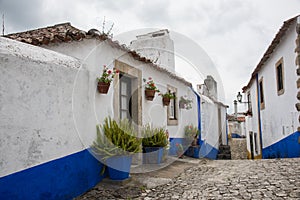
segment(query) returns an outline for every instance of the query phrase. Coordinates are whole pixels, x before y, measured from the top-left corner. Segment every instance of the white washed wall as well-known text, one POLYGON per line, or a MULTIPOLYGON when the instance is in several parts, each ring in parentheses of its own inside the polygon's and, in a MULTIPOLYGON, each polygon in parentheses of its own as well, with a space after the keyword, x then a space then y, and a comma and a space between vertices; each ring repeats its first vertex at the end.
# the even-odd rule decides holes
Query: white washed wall
POLYGON ((264 90, 265 102, 265 109, 261 111, 262 126, 263 138, 263 146, 266 147, 297 131, 297 128, 299 125, 296 108, 295 107, 297 100, 296 96, 297 92, 296 82, 297 78, 296 71, 295 58, 296 54, 294 53, 296 36, 295 25, 293 25, 288 31, 268 61, 259 73, 259 79, 263 77, 264 90), (283 56, 284 73, 284 94, 277 96, 276 71, 275 64, 283 56))
POLYGON ((167 107, 163 107, 161 97, 156 95, 153 101, 146 101, 144 94, 144 89, 142 89, 142 124, 152 123, 155 126, 162 126, 168 129, 171 137, 183 137, 184 131, 184 126, 191 123, 197 126, 197 100, 195 95, 190 88, 179 81, 171 78, 165 73, 160 72, 143 62, 134 59, 124 51, 117 48, 112 47, 108 44, 94 39, 86 39, 80 42, 62 43, 64 44, 45 46, 48 48, 77 58, 83 61, 86 65, 90 75, 90 88, 94 87, 89 92, 89 96, 95 104, 95 114, 98 120, 98 123, 102 123, 103 119, 108 115, 113 116, 113 87, 110 88, 108 95, 101 95, 96 92, 96 77, 102 73, 102 67, 104 64, 108 65, 116 59, 142 71, 142 78, 148 79, 148 77, 152 77, 159 88, 162 92, 166 92, 167 85, 177 88, 178 99, 181 96, 188 95, 193 101, 192 110, 184 110, 178 109, 178 126, 167 126, 167 107))
MULTIPOLYGON (((74 125, 73 116, 72 100, 73 84, 76 73, 80 64, 77 60, 64 55, 22 43, 0 37, 0 125, 0 177, 18 171, 82 150, 83 146, 79 139, 74 125)), ((86 123, 93 123, 92 117, 87 116, 86 123)), ((88 101, 87 97, 81 96, 86 103, 88 101)), ((80 90, 85 90, 85 86, 81 85, 80 90)))
POLYGON ((218 122, 218 111, 217 107, 212 100, 211 100, 207 97, 202 95, 201 98, 201 125, 202 123, 201 129, 202 127, 201 135, 201 139, 212 146, 218 149, 219 142, 218 141, 219 137, 218 122))

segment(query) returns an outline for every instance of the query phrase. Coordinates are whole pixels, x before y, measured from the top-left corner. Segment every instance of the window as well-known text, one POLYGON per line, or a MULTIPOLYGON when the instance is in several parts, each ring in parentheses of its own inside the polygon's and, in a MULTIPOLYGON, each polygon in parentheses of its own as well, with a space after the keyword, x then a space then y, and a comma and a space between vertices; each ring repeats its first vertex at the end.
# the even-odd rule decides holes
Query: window
POLYGON ((258 152, 258 146, 257 137, 257 133, 254 133, 254 139, 255 149, 256 155, 258 152))
POLYGON ((171 86, 167 86, 167 90, 172 93, 175 97, 175 98, 170 100, 170 103, 168 107, 167 108, 167 124, 170 125, 178 125, 178 112, 177 93, 177 89, 171 86))
POLYGON ((276 75, 277 89, 277 93, 278 95, 282 95, 284 92, 284 79, 283 74, 284 76, 283 71, 283 58, 282 58, 276 63, 275 67, 276 65, 276 75))
MULTIPOLYGON (((175 102, 175 99, 171 99, 170 101, 169 108, 169 119, 176 119, 176 111, 175 107, 176 109, 175 104, 176 106, 175 102)), ((170 94, 171 92, 176 98, 176 94, 173 92, 169 90, 170 94)))
POLYGON ((122 119, 126 118, 130 120, 128 121, 131 121, 131 114, 132 116, 131 107, 131 82, 130 78, 125 76, 122 74, 120 74, 120 111, 120 118, 122 119))
POLYGON ((260 104, 260 108, 261 110, 265 108, 264 93, 263 83, 263 79, 262 77, 259 81, 259 94, 260 100, 259 98, 260 104))
POLYGON ((249 92, 247 93, 247 97, 248 111, 249 115, 252 115, 252 110, 251 97, 251 93, 249 92))

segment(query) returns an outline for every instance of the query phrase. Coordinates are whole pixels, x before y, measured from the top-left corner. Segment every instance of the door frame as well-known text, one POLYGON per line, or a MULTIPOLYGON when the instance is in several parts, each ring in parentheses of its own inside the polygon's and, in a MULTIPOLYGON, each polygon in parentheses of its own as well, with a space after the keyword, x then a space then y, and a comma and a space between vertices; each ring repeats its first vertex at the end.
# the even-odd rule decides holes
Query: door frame
MULTIPOLYGON (((132 117, 134 122, 133 125, 137 128, 138 132, 139 130, 142 125, 142 71, 126 63, 122 62, 118 60, 114 60, 114 65, 117 70, 118 70, 127 77, 131 78, 131 84, 132 106, 132 117)), ((119 76, 115 76, 113 81, 114 87, 114 95, 113 102, 114 108, 118 108, 114 110, 114 119, 118 120, 120 117, 120 83, 119 76)))

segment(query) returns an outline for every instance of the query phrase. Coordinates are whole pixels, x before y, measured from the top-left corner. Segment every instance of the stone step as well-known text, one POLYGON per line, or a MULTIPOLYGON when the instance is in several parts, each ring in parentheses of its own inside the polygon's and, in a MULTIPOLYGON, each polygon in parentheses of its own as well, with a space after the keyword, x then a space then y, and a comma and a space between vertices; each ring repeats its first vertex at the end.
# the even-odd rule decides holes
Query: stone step
POLYGON ((219 151, 225 150, 229 150, 230 152, 230 146, 228 145, 220 145, 219 147, 219 151))
POLYGON ((218 154, 217 157, 218 160, 222 160, 220 159, 225 160, 230 160, 231 159, 231 155, 229 154, 218 154))
POLYGON ((231 154, 231 150, 219 150, 219 153, 222 154, 231 154))

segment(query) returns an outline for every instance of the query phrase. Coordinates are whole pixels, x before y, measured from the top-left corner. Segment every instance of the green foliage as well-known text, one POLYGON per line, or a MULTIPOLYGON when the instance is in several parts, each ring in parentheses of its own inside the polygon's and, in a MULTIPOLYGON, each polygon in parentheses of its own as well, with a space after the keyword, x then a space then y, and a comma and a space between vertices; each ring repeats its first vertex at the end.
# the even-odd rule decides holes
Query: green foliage
POLYGON ((199 132, 198 127, 195 126, 191 124, 184 127, 185 134, 185 137, 189 139, 193 139, 199 135, 199 132))
POLYGON ((166 97, 171 99, 175 99, 175 97, 174 93, 172 93, 169 91, 163 94, 163 93, 158 94, 161 95, 162 97, 166 97))
POLYGON ((168 140, 166 132, 167 131, 163 128, 153 128, 149 126, 151 125, 147 125, 143 128, 142 133, 143 138, 142 141, 142 145, 145 147, 166 147, 168 144, 168 140))
POLYGON ((106 65, 105 66, 104 64, 102 73, 101 77, 99 77, 96 79, 100 82, 107 83, 112 83, 110 82, 114 79, 115 75, 119 73, 119 70, 118 70, 114 68, 113 69, 113 70, 108 69, 106 65))
POLYGON ((185 96, 186 97, 181 96, 179 102, 179 103, 181 106, 181 108, 183 108, 187 110, 192 109, 192 104, 193 100, 189 99, 185 96))
POLYGON ((127 119, 124 119, 118 123, 114 120, 109 117, 105 119, 105 120, 103 125, 96 125, 97 131, 97 139, 93 142, 92 149, 94 153, 101 156, 105 159, 108 157, 122 155, 127 155, 139 152, 141 152, 141 140, 137 137, 138 135, 131 124, 129 123, 127 119))
POLYGON ((145 88, 145 89, 150 90, 155 90, 156 92, 160 92, 160 90, 159 90, 151 77, 149 77, 148 80, 148 82, 144 77, 143 81, 146 83, 145 88))

